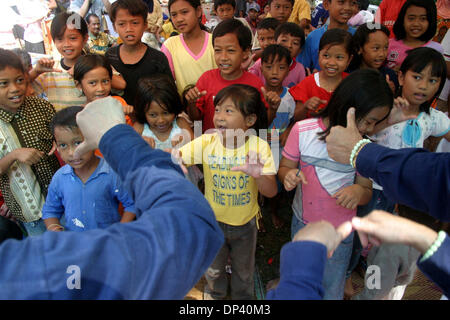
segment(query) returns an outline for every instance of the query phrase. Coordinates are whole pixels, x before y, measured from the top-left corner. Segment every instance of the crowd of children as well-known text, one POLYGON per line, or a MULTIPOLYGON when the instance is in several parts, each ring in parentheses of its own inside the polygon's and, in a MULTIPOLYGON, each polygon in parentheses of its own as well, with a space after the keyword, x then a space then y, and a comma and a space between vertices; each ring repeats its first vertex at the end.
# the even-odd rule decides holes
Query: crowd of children
MULTIPOLYGON (((366 215, 375 208, 395 213, 395 206, 379 186, 356 172, 352 163, 340 164, 328 157, 325 139, 333 126, 345 126, 348 108, 355 107, 355 118, 360 134, 382 145, 397 149, 422 146, 429 136, 450 138, 450 119, 432 106, 444 87, 447 74, 442 45, 431 41, 436 32, 436 6, 433 0, 406 0, 393 27, 395 39, 384 25, 375 28, 367 22, 356 29, 348 26, 348 20, 358 12, 357 0, 323 0, 323 7, 329 14, 328 22, 311 32, 311 15, 305 14, 305 0, 248 1, 244 10, 237 9, 235 0, 214 0, 214 9, 220 21, 211 31, 202 23, 203 11, 200 0, 169 0, 167 9, 177 34, 167 38, 158 51, 141 41, 147 29, 148 6, 141 0, 118 0, 112 4, 108 14, 120 39, 119 44, 99 32, 99 18, 91 14, 84 19, 75 13, 60 13, 52 20, 51 35, 62 60, 42 58, 30 69, 15 52, 0 49, 0 189, 9 212, 27 236, 38 236, 45 232, 85 231, 133 221, 137 209, 119 178, 97 150, 75 158, 73 150, 84 141, 75 116, 90 102, 112 95, 121 102, 126 120, 151 147, 169 152, 186 170, 187 178, 202 189, 225 236, 225 243, 206 272, 205 299, 224 299, 228 294, 227 266, 231 265, 230 297, 234 299, 254 299, 254 270, 257 233, 264 228, 261 222, 261 197, 266 197, 275 227, 283 225, 277 214, 277 202, 288 198, 292 203, 291 238, 308 223, 325 220, 337 226, 357 215, 366 215), (292 191, 296 195, 280 198, 280 194, 292 191)), ((352 255, 359 254, 356 235, 352 232, 337 248, 326 264, 323 284, 325 299, 342 299, 348 271, 352 269, 352 255)), ((396 279, 399 268, 386 265, 391 258, 407 266, 411 276, 417 256, 400 245, 394 249, 381 246, 369 258, 389 270, 389 279, 396 279)), ((398 282, 385 280, 383 293, 363 293, 366 298, 385 298, 398 282)))

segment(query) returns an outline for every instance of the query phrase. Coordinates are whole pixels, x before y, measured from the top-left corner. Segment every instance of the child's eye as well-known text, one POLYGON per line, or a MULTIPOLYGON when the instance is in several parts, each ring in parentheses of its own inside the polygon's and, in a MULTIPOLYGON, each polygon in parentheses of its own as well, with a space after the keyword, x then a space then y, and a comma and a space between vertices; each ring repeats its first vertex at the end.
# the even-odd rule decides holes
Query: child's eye
POLYGON ((110 81, 109 79, 105 79, 103 81, 102 80, 103 84, 107 84, 111 82, 110 81))
POLYGON ((430 79, 430 83, 434 84, 438 82, 438 80, 436 79, 430 79))
POLYGON ((16 81, 16 83, 20 84, 24 82, 26 80, 23 78, 18 78, 16 81))
POLYGON ((89 85, 94 86, 96 83, 96 81, 89 81, 88 83, 89 85))
POLYGON ((76 146, 80 145, 82 142, 83 141, 75 141, 74 144, 76 146))
POLYGON ((5 81, 0 81, 0 86, 3 87, 7 85, 7 82, 5 81))
POLYGON ((59 148, 63 149, 66 148, 67 145, 63 143, 62 143, 58 145, 58 149, 59 148))

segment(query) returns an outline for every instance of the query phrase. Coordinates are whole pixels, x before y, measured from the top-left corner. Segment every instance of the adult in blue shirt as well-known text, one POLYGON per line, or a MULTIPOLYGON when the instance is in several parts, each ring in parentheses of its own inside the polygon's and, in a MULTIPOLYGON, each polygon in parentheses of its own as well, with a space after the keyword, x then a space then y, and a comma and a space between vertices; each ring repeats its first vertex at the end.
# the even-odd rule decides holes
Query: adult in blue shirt
POLYGON ((217 223, 213 212, 206 200, 196 187, 185 178, 179 166, 171 160, 170 154, 151 148, 131 127, 126 125, 121 105, 117 100, 109 97, 89 103, 77 117, 77 122, 85 138, 84 142, 76 149, 76 153, 81 154, 98 147, 112 168, 118 173, 135 202, 137 220, 126 224, 115 224, 105 229, 90 230, 82 233, 68 232, 47 232, 39 237, 31 237, 22 241, 7 240, 0 245, 0 299, 182 299, 197 282, 213 260, 223 243, 223 234, 217 223))

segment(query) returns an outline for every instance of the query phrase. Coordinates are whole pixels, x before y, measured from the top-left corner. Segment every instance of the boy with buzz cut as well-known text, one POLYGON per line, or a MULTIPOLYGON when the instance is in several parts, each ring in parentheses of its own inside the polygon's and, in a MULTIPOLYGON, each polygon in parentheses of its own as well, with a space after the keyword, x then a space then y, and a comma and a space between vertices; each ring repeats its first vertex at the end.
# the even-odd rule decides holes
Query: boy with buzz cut
POLYGON ((109 166, 104 159, 96 156, 94 149, 78 157, 74 156, 74 150, 83 142, 84 138, 76 122, 76 114, 84 109, 75 106, 67 108, 56 113, 50 125, 57 147, 59 154, 66 164, 56 172, 51 181, 45 203, 42 210, 44 222, 48 231, 61 231, 65 230, 79 232, 93 229, 104 228, 119 221, 123 223, 132 221, 135 217, 134 203, 125 190, 119 177, 109 166), (125 209, 121 219, 118 210, 120 201, 125 209), (64 227, 60 224, 60 219, 64 213, 66 222, 64 227))
POLYGON ((265 18, 258 23, 256 32, 252 46, 252 51, 254 54, 254 59, 255 61, 261 57, 262 52, 268 45, 276 43, 274 35, 276 29, 280 24, 278 20, 274 18, 265 18))
POLYGON ((357 29, 349 27, 347 23, 350 18, 359 11, 358 0, 323 0, 323 6, 329 13, 329 24, 326 24, 310 33, 306 39, 305 46, 301 54, 297 56, 297 61, 301 63, 312 72, 320 70, 318 59, 319 53, 319 43, 322 36, 326 31, 336 28, 342 29, 349 32, 353 35, 357 29))
MULTIPOLYGON (((291 88, 302 81, 306 75, 304 66, 296 61, 296 56, 300 53, 305 42, 305 37, 303 29, 295 23, 287 22, 279 25, 275 31, 274 37, 277 44, 281 45, 288 49, 290 53, 291 59, 289 63, 289 70, 288 74, 284 79, 282 83, 283 87, 291 88)), ((264 76, 262 72, 262 63, 260 58, 248 71, 258 76, 265 84, 264 76)))
POLYGON ((195 87, 191 89, 185 94, 185 98, 188 104, 188 114, 192 120, 202 120, 203 133, 209 129, 214 128, 213 119, 215 109, 213 101, 214 98, 220 90, 233 84, 246 84, 254 87, 260 91, 263 100, 263 95, 261 91, 263 84, 259 78, 241 68, 242 62, 248 59, 250 54, 251 38, 251 31, 239 21, 235 19, 228 19, 218 24, 213 33, 214 58, 218 68, 207 71, 201 76, 197 82, 195 87))
MULTIPOLYGON (((218 19, 219 17, 219 22, 224 21, 230 19, 236 19, 240 21, 243 25, 249 28, 249 30, 252 30, 246 19, 242 17, 235 17, 234 13, 235 13, 236 4, 236 0, 214 0, 214 9, 216 12, 218 19)), ((252 39, 253 37, 253 31, 252 33, 252 39)))
POLYGON ((134 105, 135 101, 137 82, 141 77, 161 73, 173 77, 166 56, 161 52, 150 47, 141 41, 142 36, 147 27, 147 21, 148 5, 141 0, 118 0, 112 4, 109 14, 115 30, 119 35, 123 43, 118 46, 114 46, 108 49, 105 56, 113 67, 122 75, 126 83, 123 97, 129 105, 134 105))
POLYGON ((292 12, 295 1, 296 0, 269 0, 269 12, 266 17, 272 17, 276 19, 281 23, 283 23, 287 22, 292 12))

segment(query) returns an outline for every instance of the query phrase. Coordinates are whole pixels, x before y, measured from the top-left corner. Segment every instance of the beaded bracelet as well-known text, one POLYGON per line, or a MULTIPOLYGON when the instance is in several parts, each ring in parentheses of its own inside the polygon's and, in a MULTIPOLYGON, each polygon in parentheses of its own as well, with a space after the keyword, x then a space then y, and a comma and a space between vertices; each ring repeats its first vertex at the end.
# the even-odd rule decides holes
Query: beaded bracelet
POLYGON ((425 261, 427 259, 433 255, 439 248, 440 246, 443 242, 446 236, 446 233, 443 231, 439 231, 438 235, 436 239, 423 256, 420 261, 421 262, 425 261))
POLYGON ((362 146, 366 144, 372 142, 368 139, 360 139, 355 145, 351 153, 349 161, 351 166, 354 168, 355 168, 353 161, 357 153, 362 146))

